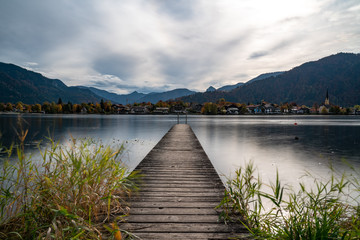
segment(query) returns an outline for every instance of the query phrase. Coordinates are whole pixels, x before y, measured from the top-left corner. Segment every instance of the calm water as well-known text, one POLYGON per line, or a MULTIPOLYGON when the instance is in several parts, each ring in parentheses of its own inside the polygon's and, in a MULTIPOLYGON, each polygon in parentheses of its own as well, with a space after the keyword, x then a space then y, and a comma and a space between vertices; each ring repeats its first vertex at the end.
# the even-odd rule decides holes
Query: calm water
MULTIPOLYGON (((340 171, 347 169, 341 160, 344 159, 356 167, 360 167, 360 116, 354 116, 339 117, 333 116, 188 116, 188 122, 192 127, 216 169, 223 176, 230 176, 236 168, 251 160, 255 162, 263 179, 274 179, 277 168, 284 182, 292 184, 299 181, 306 170, 311 171, 315 176, 326 177, 329 171, 328 164, 332 164, 340 171)), ((110 144, 125 143, 126 151, 123 156, 127 164, 133 169, 155 145, 177 120, 177 116, 155 116, 115 115, 106 116, 100 115, 20 115, 24 121, 24 128, 29 129, 26 145, 28 150, 36 152, 36 146, 45 136, 49 136, 61 142, 65 142, 72 136, 76 138, 91 137, 110 144)), ((18 115, 4 115, 0 116, 0 132, 2 136, 2 144, 7 145, 16 140, 16 134, 18 115)))

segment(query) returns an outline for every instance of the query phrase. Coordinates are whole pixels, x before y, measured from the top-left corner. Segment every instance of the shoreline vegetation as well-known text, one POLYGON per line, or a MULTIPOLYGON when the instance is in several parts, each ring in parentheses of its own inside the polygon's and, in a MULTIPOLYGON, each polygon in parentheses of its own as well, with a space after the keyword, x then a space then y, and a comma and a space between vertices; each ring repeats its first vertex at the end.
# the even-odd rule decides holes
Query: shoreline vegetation
POLYGON ((311 176, 307 176, 314 178, 314 186, 306 186, 300 182, 300 190, 296 192, 289 186, 284 186, 279 179, 278 172, 275 182, 265 185, 260 176, 256 176, 256 169, 251 162, 236 170, 236 175, 234 179, 228 179, 226 186, 225 196, 218 208, 224 209, 221 215, 223 220, 227 222, 233 222, 242 224, 248 229, 255 239, 284 239, 292 240, 343 239, 345 240, 360 239, 360 169, 356 169, 350 166, 351 173, 338 173, 330 167, 332 173, 329 180, 319 179, 311 176))
POLYGON ((130 172, 122 163, 120 157, 123 150, 123 145, 116 148, 103 145, 102 142, 91 139, 72 139, 65 145, 60 145, 50 139, 50 145, 44 149, 39 149, 41 159, 33 159, 31 155, 26 154, 24 148, 24 141, 28 131, 20 131, 19 138, 20 142, 16 149, 12 146, 8 149, 0 148, 3 153, 7 154, 8 158, 4 159, 0 171, 0 239, 121 239, 121 234, 117 222, 121 222, 130 210, 126 201, 131 194, 137 190, 136 182, 140 175, 136 172, 130 172), (14 153, 17 157, 16 161, 8 160, 14 153))
POLYGON ((229 102, 222 98, 215 103, 207 102, 203 104, 193 103, 186 103, 182 101, 174 101, 170 100, 165 102, 160 101, 155 104, 148 102, 129 104, 125 105, 119 104, 113 104, 109 101, 102 101, 99 103, 88 103, 74 104, 70 102, 64 104, 60 97, 57 103, 53 102, 45 102, 42 104, 25 104, 21 102, 13 103, 0 103, 0 113, 32 113, 55 114, 193 114, 216 115, 232 115, 255 114, 325 114, 360 115, 360 105, 356 105, 352 107, 342 107, 331 104, 320 104, 314 103, 312 107, 296 104, 296 102, 275 104, 262 101, 256 104, 235 103, 229 102))

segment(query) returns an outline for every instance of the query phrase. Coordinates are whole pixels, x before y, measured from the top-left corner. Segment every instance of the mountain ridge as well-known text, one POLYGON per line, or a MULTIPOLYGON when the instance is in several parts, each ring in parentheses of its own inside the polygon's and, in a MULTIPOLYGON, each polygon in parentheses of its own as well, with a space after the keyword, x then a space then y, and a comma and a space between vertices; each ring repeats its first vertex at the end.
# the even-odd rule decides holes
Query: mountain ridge
POLYGON ((69 102, 78 103, 99 102, 102 100, 109 100, 114 103, 127 104, 132 104, 136 102, 148 102, 155 103, 161 100, 165 101, 192 94, 196 92, 184 88, 176 89, 168 91, 155 93, 146 94, 135 91, 129 94, 119 94, 108 92, 108 91, 92 87, 80 86, 68 86, 58 79, 51 79, 46 77, 41 74, 10 63, 0 63, 0 102, 11 102, 15 103, 20 101, 27 104, 42 103, 47 101, 50 102, 57 102, 60 97, 63 102, 69 102))
POLYGON ((212 90, 200 93, 185 88, 172 90, 164 92, 144 94, 135 91, 129 94, 118 94, 92 87, 78 86, 68 86, 58 79, 47 78, 39 73, 25 69, 10 63, 0 63, 0 102, 10 102, 39 103, 56 101, 61 97, 63 102, 71 101, 75 103, 88 102, 98 102, 102 99, 121 104, 147 102, 155 103, 161 100, 166 101, 172 99, 199 103, 214 102, 224 97, 227 101, 245 103, 257 103, 264 101, 275 103, 294 102, 310 106, 314 104, 319 104, 323 102, 326 89, 329 89, 330 103, 346 107, 360 103, 360 95, 358 91, 360 87, 360 54, 350 53, 339 53, 316 60, 304 63, 287 71, 261 74, 243 84, 227 85, 217 89, 208 87, 212 90), (227 91, 220 90, 227 87, 233 88, 227 91))
POLYGON ((260 81, 254 81, 243 85, 228 92, 199 93, 191 96, 181 98, 181 100, 188 102, 196 102, 200 103, 209 102, 215 102, 221 98, 225 98, 227 101, 245 103, 259 103, 263 101, 275 103, 294 102, 310 106, 314 104, 320 104, 324 101, 326 89, 329 89, 330 98, 330 102, 334 104, 346 107, 355 105, 360 103, 360 95, 357 90, 360 89, 360 54, 350 53, 338 53, 320 59, 316 61, 307 62, 282 73, 276 76, 271 76, 260 81))

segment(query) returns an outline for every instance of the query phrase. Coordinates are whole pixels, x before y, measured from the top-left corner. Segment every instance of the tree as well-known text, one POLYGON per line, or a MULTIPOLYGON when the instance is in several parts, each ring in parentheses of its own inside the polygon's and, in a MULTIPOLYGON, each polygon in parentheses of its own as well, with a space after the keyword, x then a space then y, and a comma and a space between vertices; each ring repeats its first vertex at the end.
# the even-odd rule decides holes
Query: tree
POLYGON ((328 114, 329 113, 326 107, 323 107, 321 110, 321 114, 328 114))
POLYGON ((247 109, 245 104, 239 104, 238 109, 239 107, 239 114, 243 114, 248 113, 248 109, 247 109))
POLYGON ((24 107, 23 108, 23 103, 22 102, 18 102, 16 105, 16 109, 21 112, 22 112, 24 107))
POLYGON ((63 105, 63 113, 72 113, 72 103, 69 101, 68 103, 63 105))
POLYGON ((100 105, 102 110, 105 110, 104 100, 102 99, 101 98, 100 105))
POLYGON ((51 109, 50 104, 49 102, 44 102, 42 106, 43 111, 46 113, 50 113, 51 109))
POLYGON ((333 114, 338 114, 342 111, 341 110, 339 106, 336 106, 334 105, 330 107, 329 112, 333 114))
POLYGON ((216 115, 217 113, 217 105, 215 103, 209 102, 207 103, 205 103, 201 111, 202 114, 211 115, 216 115))
POLYGON ((74 104, 73 107, 73 113, 80 113, 81 111, 81 105, 77 104, 74 104))
POLYGON ((98 103, 96 103, 95 106, 95 112, 97 113, 101 113, 102 111, 101 105, 98 103))
POLYGON ((11 103, 7 103, 6 108, 5 110, 8 111, 12 111, 13 109, 13 105, 11 103))
POLYGON ((63 105, 61 104, 63 103, 61 98, 59 98, 57 104, 63 105))
POLYGON ((315 102, 313 105, 313 109, 314 109, 317 114, 319 110, 319 105, 315 102))
POLYGON ((1 112, 5 111, 6 107, 4 103, 0 103, 0 110, 1 112))
POLYGON ((27 112, 31 112, 32 110, 32 106, 30 105, 25 104, 24 107, 26 111, 27 112))
POLYGON ((41 105, 39 104, 34 104, 36 105, 32 105, 32 112, 37 112, 37 113, 41 112, 41 105))

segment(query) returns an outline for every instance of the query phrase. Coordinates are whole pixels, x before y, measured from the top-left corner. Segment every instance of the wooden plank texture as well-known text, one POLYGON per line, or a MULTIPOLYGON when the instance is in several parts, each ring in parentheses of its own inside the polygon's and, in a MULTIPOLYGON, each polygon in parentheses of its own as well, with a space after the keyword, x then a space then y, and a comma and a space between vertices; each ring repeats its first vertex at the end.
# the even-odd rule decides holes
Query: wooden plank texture
POLYGON ((130 200, 130 214, 121 228, 134 234, 142 239, 227 239, 231 238, 244 239, 250 239, 250 235, 242 225, 230 226, 219 220, 219 210, 214 208, 221 202, 225 188, 212 164, 190 126, 185 124, 176 124, 168 132, 135 169, 141 172, 144 176, 140 185, 140 192, 130 200))

